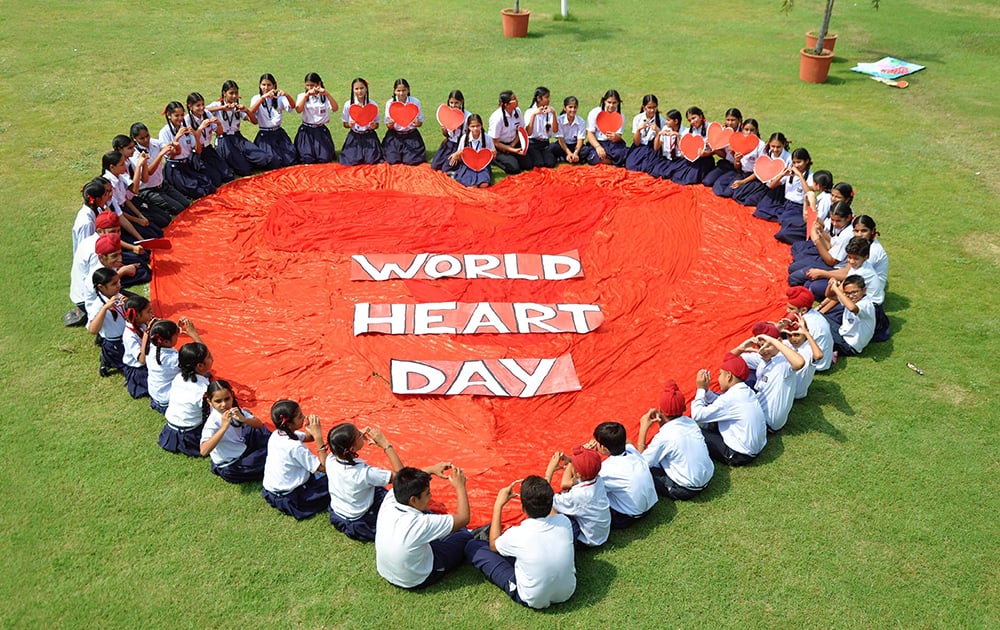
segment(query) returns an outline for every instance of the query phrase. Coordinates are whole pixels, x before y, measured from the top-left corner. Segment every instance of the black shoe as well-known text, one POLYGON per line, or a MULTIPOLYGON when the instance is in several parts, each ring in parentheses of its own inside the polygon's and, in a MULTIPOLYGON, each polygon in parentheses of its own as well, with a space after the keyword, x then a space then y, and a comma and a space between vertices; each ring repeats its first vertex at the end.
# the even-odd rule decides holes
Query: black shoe
POLYGON ((490 526, 491 525, 487 524, 474 529, 471 531, 473 539, 488 542, 490 533, 490 526))
POLYGON ((111 376, 115 373, 116 369, 103 365, 101 365, 99 369, 99 374, 101 378, 106 378, 111 376))

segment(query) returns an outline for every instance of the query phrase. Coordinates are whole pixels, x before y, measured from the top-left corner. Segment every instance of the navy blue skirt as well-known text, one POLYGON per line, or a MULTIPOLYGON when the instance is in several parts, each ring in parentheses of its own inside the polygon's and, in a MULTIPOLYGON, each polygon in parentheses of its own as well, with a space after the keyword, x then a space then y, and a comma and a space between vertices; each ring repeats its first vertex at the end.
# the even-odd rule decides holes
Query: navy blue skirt
POLYGON ((784 209, 785 200, 784 195, 784 189, 781 184, 772 189, 765 188, 767 191, 758 203, 753 215, 758 218, 773 222, 777 222, 784 209))
POLYGON ((802 202, 797 203, 786 201, 783 211, 778 220, 781 226, 779 230, 775 235, 775 239, 781 242, 789 245, 806 240, 807 228, 802 215, 802 202))
POLYGON ((298 154, 287 132, 281 127, 267 129, 263 128, 259 130, 254 142, 258 147, 269 150, 271 161, 267 168, 274 169, 295 165, 298 161, 298 154))
POLYGON ((737 179, 741 179, 746 177, 750 174, 741 172, 731 169, 730 171, 720 174, 712 186, 713 192, 718 196, 726 198, 732 198, 735 191, 731 186, 737 179))
POLYGON ((628 152, 625 163, 625 168, 631 171, 643 172, 651 174, 659 155, 653 148, 652 144, 641 145, 634 145, 628 152))
POLYGON ((137 399, 148 396, 148 389, 147 385, 148 377, 148 371, 145 365, 137 367, 123 365, 123 371, 125 378, 125 386, 128 392, 133 399, 137 399))
POLYGON ((294 142, 301 164, 330 163, 336 161, 336 151, 330 131, 325 124, 315 126, 302 123, 298 128, 294 142))
POLYGON ((392 129, 388 129, 382 141, 382 148, 385 161, 389 164, 419 165, 426 162, 426 148, 423 140, 418 130, 414 129, 404 133, 399 133, 392 129))
POLYGON ((271 433, 265 428, 252 429, 246 436, 244 453, 236 460, 223 466, 212 463, 210 468, 212 473, 217 475, 227 482, 235 484, 256 481, 262 481, 267 453, 267 443, 271 433))
POLYGON ((735 173, 733 165, 729 160, 721 159, 716 164, 714 168, 704 175, 702 179, 702 184, 709 187, 713 187, 717 180, 723 175, 735 173))
POLYGON ((203 423, 190 429, 180 430, 167 423, 161 431, 158 441, 160 447, 169 452, 176 453, 180 453, 192 457, 201 457, 200 448, 200 437, 203 423))
POLYGON ((173 160, 168 160, 164 169, 164 179, 177 190, 186 196, 193 199, 204 197, 215 192, 215 187, 208 175, 196 170, 188 159, 183 161, 173 160))
MULTIPOLYGON (((623 141, 619 142, 612 142, 608 140, 598 142, 604 149, 613 166, 623 167, 628 156, 629 148, 623 141)), ((601 162, 600 158, 596 150, 590 147, 591 151, 587 153, 587 162, 593 166, 601 162)), ((581 159, 583 159, 583 153, 581 150, 581 159)))
POLYGON ((450 156, 457 151, 458 143, 450 140, 445 140, 440 146, 433 157, 431 163, 431 169, 444 172, 450 172, 458 167, 450 165, 450 156))
POLYGON ((124 348, 121 338, 113 340, 101 338, 100 346, 101 350, 100 364, 104 368, 112 370, 121 370, 124 366, 123 362, 124 348))
POLYGON ((480 171, 476 171, 470 168, 460 161, 455 172, 455 180, 460 183, 468 187, 478 187, 483 184, 490 185, 492 182, 492 172, 490 167, 488 166, 480 171))
POLYGON ((253 169, 267 169, 272 162, 272 158, 269 149, 264 149, 246 139, 240 132, 219 137, 216 144, 216 149, 237 176, 249 176, 253 169))
POLYGON ((379 164, 385 161, 381 145, 375 132, 371 131, 360 133, 350 130, 345 139, 340 155, 340 164, 350 166, 364 164, 379 164))
POLYGON ((312 475, 306 482, 288 493, 279 495, 262 488, 261 494, 267 503, 285 514, 292 516, 297 520, 309 518, 322 511, 329 509, 330 499, 328 482, 325 476, 318 478, 312 475))
POLYGON ((375 538, 377 516, 381 505, 388 491, 383 487, 376 487, 374 493, 372 504, 364 514, 356 519, 349 520, 342 517, 330 509, 330 523, 338 530, 350 538, 363 542, 372 542, 375 538))
POLYGON ((661 154, 656 154, 651 162, 649 174, 657 178, 673 180, 674 174, 681 165, 682 167, 683 158, 676 158, 672 160, 667 158, 661 154))
POLYGON ((233 173, 229 166, 216 150, 214 146, 203 146, 200 156, 202 166, 199 170, 209 177, 216 189, 223 184, 232 181, 234 177, 233 173))
POLYGON ((732 192, 732 198, 743 206, 756 206, 769 190, 765 184, 755 178, 752 180, 742 185, 732 192))
POLYGON ((675 160, 677 166, 672 174, 671 178, 675 183, 683 185, 692 185, 701 183, 704 177, 715 168, 712 156, 705 156, 691 162, 686 159, 682 158, 675 160))

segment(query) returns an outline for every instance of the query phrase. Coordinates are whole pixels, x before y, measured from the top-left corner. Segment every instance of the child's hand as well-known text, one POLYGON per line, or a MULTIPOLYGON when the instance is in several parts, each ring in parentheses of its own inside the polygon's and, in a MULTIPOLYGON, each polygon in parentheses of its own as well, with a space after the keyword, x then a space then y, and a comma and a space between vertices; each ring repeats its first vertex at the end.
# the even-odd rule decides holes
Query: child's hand
POLYGON ((549 466, 554 470, 558 470, 564 468, 565 458, 566 460, 564 453, 560 451, 556 451, 553 455, 550 460, 549 466))
POLYGON ((388 446, 388 441, 382 432, 378 428, 372 427, 366 427, 363 431, 363 435, 368 443, 379 447, 384 448, 388 446))
POLYGON ((709 388, 711 377, 709 370, 706 369, 702 369, 698 371, 696 378, 696 387, 699 389, 703 389, 707 390, 709 388))
POLYGON ((460 468, 452 466, 451 468, 452 474, 448 479, 457 490, 465 487, 467 479, 464 473, 460 468))
POLYGON ((312 414, 307 417, 307 431, 317 443, 322 444, 323 440, 322 428, 320 418, 316 415, 312 414))
POLYGON ((596 439, 591 439, 586 443, 582 445, 583 447, 584 448, 592 450, 596 450, 598 446, 596 439))
POLYGON ((501 488, 498 492, 496 501, 500 504, 505 504, 513 498, 519 496, 514 491, 514 487, 524 481, 520 479, 513 482, 508 486, 501 488))
POLYGON ((184 333, 189 334, 192 332, 197 332, 195 325, 193 321, 186 317, 182 317, 178 319, 178 324, 180 328, 184 333))
POLYGON ((130 265, 125 265, 119 268, 118 271, 119 275, 133 276, 137 273, 137 268, 135 264, 128 264, 130 265))
POLYGON ((448 462, 440 462, 436 464, 426 469, 425 469, 428 473, 436 476, 443 479, 449 479, 444 473, 452 468, 452 464, 448 462))
POLYGON ((810 268, 806 273, 807 279, 814 280, 821 279, 822 277, 823 270, 816 268, 810 268))
POLYGON ((651 426, 653 422, 659 418, 659 410, 654 408, 647 411, 644 415, 640 417, 640 426, 647 428, 651 426))

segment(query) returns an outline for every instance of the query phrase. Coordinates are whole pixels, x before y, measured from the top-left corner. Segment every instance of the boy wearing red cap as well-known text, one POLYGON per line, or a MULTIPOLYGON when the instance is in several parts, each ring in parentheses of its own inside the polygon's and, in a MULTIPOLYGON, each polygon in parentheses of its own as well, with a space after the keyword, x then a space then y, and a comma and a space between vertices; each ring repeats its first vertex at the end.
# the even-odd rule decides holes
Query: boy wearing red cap
POLYGON ((714 473, 714 465, 709 454, 703 434, 696 423, 684 414, 686 402, 675 381, 667 380, 664 390, 661 394, 658 409, 651 409, 640 418, 640 429, 637 447, 649 467, 657 494, 676 500, 692 499, 707 486, 714 473), (646 440, 649 430, 654 422, 659 422, 659 430, 648 444, 646 440))
POLYGON ((824 358, 823 352, 818 343, 812 335, 802 315, 794 314, 791 321, 785 327, 786 338, 784 344, 798 352, 805 362, 805 367, 796 372, 796 387, 794 399, 798 400, 805 397, 812 382, 817 368, 824 358))
POLYGON ((106 211, 99 213, 95 220, 95 233, 82 240, 74 254, 71 269, 70 299, 82 310, 88 295, 93 292, 91 281, 94 271, 102 267, 117 269, 123 288, 148 282, 150 278, 148 267, 135 263, 124 265, 122 249, 133 251, 140 248, 120 241, 120 224, 117 215, 112 212, 106 211), (104 235, 108 235, 104 239, 98 252, 98 240, 104 235), (110 239, 113 234, 117 239, 110 239))
POLYGON ((801 286, 788 288, 786 295, 788 300, 787 307, 788 321, 795 315, 801 315, 809 331, 822 351, 823 357, 816 364, 816 371, 825 371, 832 365, 833 351, 833 340, 830 323, 825 316, 813 307, 815 297, 809 289, 801 286))
POLYGON ((552 457, 545 474, 545 479, 551 483, 554 473, 562 467, 564 471, 561 483, 562 490, 553 497, 553 508, 559 513, 568 517, 572 525, 576 544, 580 546, 595 547, 603 544, 608 538, 611 526, 609 503, 604 481, 599 475, 601 468, 601 457, 596 451, 579 446, 575 446, 570 457, 561 452, 556 452, 552 457))
POLYGON ((754 370, 756 374, 754 385, 760 406, 764 410, 768 431, 776 432, 785 426, 794 400, 797 383, 796 374, 806 365, 802 356, 795 350, 782 343, 778 329, 773 324, 766 322, 757 322, 752 329, 752 336, 730 352, 742 357, 750 370, 754 370))
POLYGON ((692 419, 700 425, 710 454, 715 458, 734 466, 750 464, 766 445, 767 427, 764 413, 753 391, 745 384, 749 371, 746 362, 740 357, 728 352, 721 365, 719 376, 720 394, 709 391, 711 376, 708 369, 699 370, 696 379, 697 392, 692 403, 692 419))

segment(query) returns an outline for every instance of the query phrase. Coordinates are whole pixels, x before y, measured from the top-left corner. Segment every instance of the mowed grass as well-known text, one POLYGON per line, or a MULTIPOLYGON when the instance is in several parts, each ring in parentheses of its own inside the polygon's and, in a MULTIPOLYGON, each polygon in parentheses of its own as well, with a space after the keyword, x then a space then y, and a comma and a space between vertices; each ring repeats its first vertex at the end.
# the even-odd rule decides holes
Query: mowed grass
MULTIPOLYGON (((829 84, 807 86, 796 79, 803 32, 819 26, 819 3, 802 3, 787 17, 772 3, 726 0, 705 5, 631 0, 572 0, 570 21, 556 20, 558 2, 530 0, 530 37, 517 42, 500 38, 499 2, 438 1, 248 2, 221 5, 181 0, 156 6, 115 2, 5 2, 0 17, 0 192, 0 266, 2 377, 0 388, 0 625, 7 627, 602 627, 869 627, 990 627, 1000 618, 996 381, 1000 178, 994 76, 1000 56, 995 2, 893 1, 873 13, 864 2, 837 4, 832 27, 841 34, 829 84), (587 111, 608 87, 622 91, 628 116, 637 111, 642 94, 656 92, 663 108, 701 105, 714 120, 732 105, 810 150, 816 164, 858 188, 856 207, 876 218, 892 262, 886 306, 896 330, 893 339, 819 377, 782 435, 771 440, 759 464, 735 471, 720 467, 706 495, 691 503, 660 502, 652 517, 599 550, 578 555, 578 592, 568 603, 538 614, 511 603, 469 566, 423 594, 398 591, 376 576, 373 547, 348 541, 320 518, 297 524, 264 504, 258 486, 232 487, 208 474, 208 463, 165 454, 154 443, 163 420, 141 402, 129 401, 118 378, 98 380, 96 351, 85 331, 63 329, 58 318, 68 307, 69 232, 82 186, 96 171, 111 137, 138 119, 157 130, 163 105, 195 89, 212 98, 224 79, 237 79, 248 102, 261 72, 272 72, 291 93, 308 71, 318 71, 342 103, 354 75, 370 79, 373 97, 384 103, 395 77, 405 76, 428 111, 461 87, 469 109, 488 116, 501 89, 515 89, 525 103, 536 85, 548 85, 556 99, 573 92, 587 111), (929 66, 903 91, 881 86, 848 68, 889 54, 929 66), (905 367, 909 361, 927 371, 922 378, 905 367)), ((649 400, 635 400, 636 418, 655 397, 659 384, 650 384, 649 400)))

